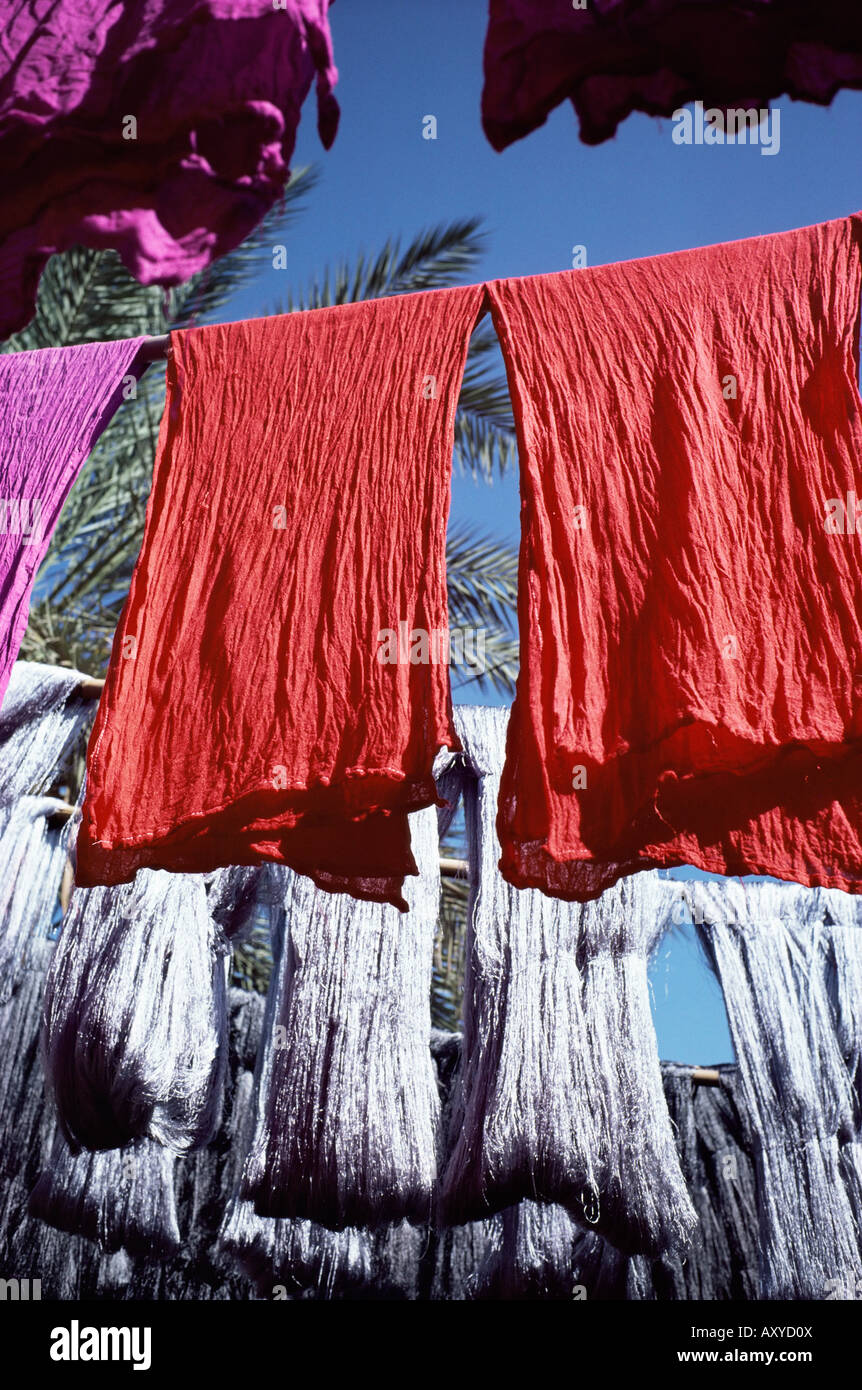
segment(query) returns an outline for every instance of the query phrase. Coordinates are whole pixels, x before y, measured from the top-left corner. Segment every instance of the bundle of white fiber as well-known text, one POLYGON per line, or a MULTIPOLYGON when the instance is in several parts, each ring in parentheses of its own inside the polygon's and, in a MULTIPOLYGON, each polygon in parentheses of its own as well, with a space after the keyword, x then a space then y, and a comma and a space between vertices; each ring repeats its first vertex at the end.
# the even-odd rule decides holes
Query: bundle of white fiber
POLYGON ((649 998, 648 961, 669 922, 674 889, 654 872, 644 872, 619 882, 594 902, 583 905, 580 957, 584 978, 583 1004, 596 1090, 590 1101, 596 1107, 598 1198, 594 1212, 584 1211, 583 1218, 621 1251, 654 1257, 687 1247, 698 1221, 681 1169, 665 1097, 649 998))
POLYGON ((306 1220, 277 1220, 275 1224, 270 1290, 258 1278, 258 1290, 281 1299, 331 1300, 346 1298, 362 1298, 373 1285, 374 1267, 368 1233, 349 1228, 336 1233, 306 1220))
POLYGON ((496 868, 500 853, 495 824, 508 718, 508 710, 460 706, 455 709, 456 728, 467 759, 455 755, 437 786, 452 808, 463 795, 472 885, 468 922, 463 1054, 450 1124, 454 1146, 441 1184, 441 1218, 452 1225, 478 1220, 527 1198, 568 1203, 575 1209, 597 1188, 597 1135, 592 1097, 596 1089, 582 1003, 582 979, 577 958, 580 930, 580 910, 536 891, 519 891, 507 883, 496 868))
POLYGON ((591 1231, 580 1230, 576 1239, 571 1256, 577 1285, 584 1290, 587 1301, 644 1301, 656 1298, 652 1275, 653 1263, 643 1256, 626 1256, 602 1237, 591 1231))
POLYGON ((839 1149, 842 1171, 857 1228, 862 1231, 862 905, 857 897, 834 890, 820 889, 816 893, 825 927, 822 937, 821 964, 834 1027, 851 1083, 853 1114, 851 1123, 839 1129, 839 1149))
MULTIPOLYGON (((262 1048, 262 1039, 269 1034, 274 1006, 274 991, 272 985, 265 1002, 257 995, 252 1015, 246 1006, 246 1018, 254 1027, 247 1032, 242 1050, 232 1048, 223 1132, 226 1139, 226 1157, 221 1186, 225 1197, 218 1235, 218 1258, 229 1261, 244 1277, 253 1281, 265 1297, 271 1297, 276 1281, 273 1270, 277 1221, 257 1214, 252 1203, 241 1196, 239 1190, 244 1159, 254 1132, 261 1082, 268 1072, 269 1053, 262 1048)), ((274 965, 276 970, 284 935, 283 912, 275 915, 271 924, 274 965)))
POLYGON ((265 1297, 271 1297, 275 1282, 273 1266, 277 1220, 257 1215, 252 1202, 241 1196, 240 1189, 244 1160, 248 1152, 258 1120, 261 1092, 270 1075, 272 1054, 262 1041, 271 1034, 276 1003, 275 981, 283 948, 285 931, 283 908, 271 907, 269 911, 270 935, 273 964, 272 979, 265 1003, 258 995, 253 1014, 245 1011, 254 1028, 246 1032, 244 1048, 231 1050, 224 1130, 227 1140, 227 1157, 223 1179, 225 1199, 218 1237, 218 1256, 229 1260, 244 1277, 253 1280, 265 1297))
POLYGON ((58 827, 51 818, 61 803, 51 798, 25 796, 0 809, 0 1003, 7 1001, 16 987, 22 972, 28 969, 38 942, 51 935, 54 910, 59 904, 58 893, 67 856, 70 828, 68 820, 58 827))
POLYGON ((52 1230, 28 1215, 28 1196, 51 1149, 54 1131, 54 1118, 46 1105, 38 1039, 45 974, 54 946, 50 940, 41 937, 34 945, 30 969, 21 972, 14 996, 0 1007, 0 1268, 6 1276, 28 1281, 39 1280, 41 1298, 79 1299, 109 1285, 117 1270, 104 1268, 97 1248, 85 1240, 52 1230))
MULTIPOLYGON (((643 1256, 627 1256, 598 1234, 575 1227, 563 1208, 523 1203, 488 1222, 455 1229, 459 1236, 471 1230, 486 1232, 486 1246, 467 1269, 457 1291, 431 1297, 570 1300, 578 1294, 590 1301, 756 1298, 757 1278, 757 1215, 752 1162, 743 1144, 743 1126, 736 1101, 737 1079, 735 1066, 720 1066, 718 1086, 695 1085, 691 1066, 662 1062, 662 1079, 684 1176, 700 1219, 697 1238, 687 1250, 650 1261, 643 1256)), ((449 1037, 450 1048, 457 1047, 458 1037, 449 1037)))
POLYGON ((555 1204, 540 1204, 524 1201, 495 1216, 491 1223, 491 1247, 477 1273, 474 1297, 483 1300, 573 1300, 587 1297, 585 1287, 580 1285, 575 1252, 582 1232, 563 1207, 555 1204))
MULTIPOLYGON (((38 1043, 44 979, 55 945, 40 938, 34 952, 33 969, 23 973, 14 998, 0 1008, 0 1268, 20 1279, 41 1280, 41 1298, 67 1299, 246 1298, 254 1295, 250 1284, 213 1258, 217 1228, 242 1156, 231 1152, 230 1136, 221 1128, 214 1145, 185 1158, 186 1172, 177 1175, 176 1192, 183 1238, 181 1248, 170 1254, 177 1241, 176 1217, 169 1178, 174 1156, 148 1140, 122 1153, 81 1154, 73 1161, 57 1133, 51 1106, 46 1105, 38 1043), (35 1182, 40 1201, 50 1177, 49 1196, 61 1223, 86 1232, 90 1239, 54 1228, 28 1213, 28 1198, 35 1182), (126 1239, 135 1259, 115 1248, 126 1239)), ((232 991, 231 1059, 252 1068, 259 1039, 263 1002, 258 995, 232 991), (243 1042, 251 1035, 251 1055, 243 1042)))
POLYGON ((835 1296, 836 1279, 856 1288, 862 1274, 859 1239, 841 1160, 841 1139, 852 1135, 855 1121, 854 1095, 822 967, 825 926, 822 899, 812 891, 770 882, 725 882, 686 885, 700 936, 721 985, 738 1060, 743 1108, 750 1126, 759 1200, 761 1264, 760 1293, 763 1298, 820 1300, 835 1296))
POLYGON ((250 867, 238 866, 221 869, 205 876, 208 910, 215 924, 222 929, 226 938, 234 942, 246 936, 257 923, 265 924, 272 909, 283 901, 285 889, 283 870, 274 863, 250 867))
POLYGON ((460 1099, 453 1115, 455 1142, 442 1184, 441 1207, 445 1221, 460 1223, 507 1208, 524 1199, 564 1205, 574 1217, 602 1232, 623 1249, 654 1254, 684 1245, 696 1220, 680 1169, 664 1098, 648 993, 647 961, 668 920, 672 900, 668 886, 653 873, 640 874, 606 892, 598 902, 581 907, 510 886, 499 873, 496 816, 508 716, 506 710, 460 706, 454 716, 467 759, 453 758, 439 788, 451 803, 462 786, 472 876, 460 1099))
POLYGON ((124 1249, 130 1254, 152 1258, 168 1256, 179 1248, 180 1240, 174 1192, 174 1154, 148 1139, 124 1149, 73 1154, 60 1131, 56 1132, 49 1161, 30 1196, 29 1213, 55 1228, 97 1242, 103 1251, 111 1253, 124 1249))
MULTIPOLYGON (((292 1300, 299 1298, 335 1299, 364 1288, 372 1279, 372 1253, 366 1236, 355 1230, 332 1232, 312 1222, 260 1216, 238 1190, 243 1160, 258 1122, 260 1102, 271 1077, 273 1050, 262 1046, 262 1040, 270 1036, 279 991, 271 987, 264 1012, 262 1002, 254 1007, 255 1040, 248 1030, 243 1050, 232 1049, 230 1099, 227 1122, 228 1160, 221 1184, 226 1198, 218 1245, 220 1255, 229 1257, 244 1276, 252 1280, 259 1294, 267 1299, 292 1300)), ((285 930, 283 910, 270 917, 275 979, 284 945, 285 930)))
POLYGON ((227 946, 222 932, 210 919, 202 877, 144 870, 127 886, 75 891, 49 974, 45 998, 43 1039, 47 1076, 63 1131, 72 1148, 113 1149, 147 1137, 179 1153, 208 1142, 218 1126, 225 1067, 227 946))
POLYGON ((254 1037, 248 1034, 242 1055, 235 1053, 231 1056, 227 1113, 225 1127, 228 1143, 228 1161, 225 1176, 226 1201, 218 1237, 218 1254, 232 1261, 237 1268, 270 1296, 274 1285, 273 1262, 277 1220, 257 1215, 252 1202, 241 1195, 243 1165, 259 1121, 262 1090, 267 1085, 272 1065, 272 1050, 263 1042, 271 1036, 277 1000, 276 978, 284 946, 285 928, 283 908, 270 907, 269 916, 273 972, 266 1000, 254 1008, 254 1037))
POLYGON ((655 1299, 746 1300, 758 1297, 757 1201, 753 1163, 747 1150, 743 1120, 738 1107, 738 1073, 734 1065, 720 1065, 718 1085, 700 1085, 692 1079, 692 1066, 663 1062, 662 1067, 664 1086, 683 1170, 699 1219, 698 1235, 686 1252, 665 1255, 651 1264, 651 1277, 655 1299))
POLYGON ((436 812, 430 807, 411 816, 412 848, 420 874, 404 885, 410 911, 403 917, 395 908, 320 891, 307 879, 288 873, 286 899, 287 933, 274 976, 272 1020, 262 1043, 268 1055, 254 1139, 245 1169, 242 1192, 263 1216, 304 1218, 339 1232, 351 1226, 372 1228, 406 1219, 421 1221, 429 1216, 435 1177, 439 1102, 429 1047, 432 958, 440 889, 436 812))
POLYGON ((0 713, 0 804, 8 804, 27 794, 37 795, 51 788, 58 767, 83 730, 94 718, 96 702, 80 693, 85 678, 79 671, 21 661, 14 664, 0 713))
POLYGON ((262 996, 253 991, 233 989, 229 991, 229 1035, 228 1062, 222 1124, 210 1144, 177 1160, 175 1174, 182 1247, 177 1256, 165 1264, 163 1274, 164 1296, 172 1300, 247 1300, 256 1296, 248 1274, 238 1268, 235 1258, 219 1246, 219 1232, 239 1178, 243 1155, 244 1119, 250 1107, 252 1075, 259 1046, 265 1003, 262 996))
POLYGON ((1 1191, 7 1180, 15 1179, 24 1167, 38 1162, 45 1107, 44 1086, 38 1049, 38 1037, 45 973, 54 948, 50 940, 43 938, 35 943, 29 970, 21 972, 17 989, 9 1000, 0 1005, 0 1167, 1 1191))
MULTIPOLYGON (((416 1296, 420 1300, 443 1301, 463 1301, 473 1296, 478 1269, 489 1252, 491 1243, 491 1222, 483 1220, 451 1226, 442 1225, 436 1221, 422 1229, 423 1241, 419 1256, 416 1296)), ((433 1029, 431 1035, 431 1053, 434 1061, 441 1104, 439 1162, 440 1171, 444 1170, 456 1132, 453 1114, 461 1099, 458 1082, 463 1044, 462 1034, 433 1029)))

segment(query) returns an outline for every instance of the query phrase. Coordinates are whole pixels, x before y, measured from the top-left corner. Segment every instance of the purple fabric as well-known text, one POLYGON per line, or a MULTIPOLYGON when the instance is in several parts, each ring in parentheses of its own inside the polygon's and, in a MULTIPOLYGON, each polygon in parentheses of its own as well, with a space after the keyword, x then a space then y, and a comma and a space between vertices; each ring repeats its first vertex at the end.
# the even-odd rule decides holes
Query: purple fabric
POLYGON ((141 284, 177 285, 243 240, 283 192, 303 103, 316 77, 319 134, 327 149, 336 135, 339 111, 332 91, 337 78, 327 17, 328 0, 274 0, 67 0, 0 0, 0 184, 0 339, 22 328, 33 314, 39 276, 50 254, 76 243, 98 249, 113 247, 141 284), (132 139, 129 116, 138 122, 132 139))
POLYGON ((140 375, 141 365, 135 362, 143 338, 0 355, 0 698, 1 702, 27 625, 31 587, 56 525, 60 510, 87 456, 123 398, 123 378, 140 375))
POLYGON ((553 109, 568 97, 579 117, 581 140, 595 145, 613 136, 619 123, 635 110, 665 117, 692 99, 714 107, 762 108, 781 94, 827 105, 840 87, 862 87, 862 4, 854 0, 708 0, 590 0, 584 9, 575 9, 571 0, 491 0, 484 58, 483 127, 492 146, 499 151, 541 125, 553 109))

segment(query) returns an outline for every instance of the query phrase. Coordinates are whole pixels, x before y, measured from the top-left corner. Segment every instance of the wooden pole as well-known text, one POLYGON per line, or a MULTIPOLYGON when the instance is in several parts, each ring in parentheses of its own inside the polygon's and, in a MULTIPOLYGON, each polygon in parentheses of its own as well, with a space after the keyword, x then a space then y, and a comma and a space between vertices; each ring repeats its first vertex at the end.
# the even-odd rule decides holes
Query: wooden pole
POLYGON ((87 676, 78 684, 77 691, 82 697, 99 699, 104 688, 105 682, 104 678, 96 678, 87 676))
POLYGON ((712 1085, 720 1085, 720 1072, 716 1069, 710 1069, 696 1066, 692 1068, 691 1077, 693 1082, 697 1084, 712 1085))

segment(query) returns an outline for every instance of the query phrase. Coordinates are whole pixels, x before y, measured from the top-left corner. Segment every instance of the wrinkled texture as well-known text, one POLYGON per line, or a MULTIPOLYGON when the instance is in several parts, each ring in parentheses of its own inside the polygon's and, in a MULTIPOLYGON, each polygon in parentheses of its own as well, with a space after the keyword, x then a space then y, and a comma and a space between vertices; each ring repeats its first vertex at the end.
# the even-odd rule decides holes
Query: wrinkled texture
POLYGON ((836 1297, 836 1285, 856 1290, 862 1277, 862 1251, 858 1226, 860 1112, 853 1082, 859 1066, 860 998, 855 999, 852 1020, 840 1007, 833 974, 834 953, 851 952, 854 962, 840 968, 858 977, 862 952, 862 933, 856 900, 836 892, 809 892, 794 886, 764 882, 688 883, 685 887, 700 938, 721 985, 739 1068, 740 1096, 755 1167, 759 1206, 760 1298, 822 1300, 836 1297), (842 1050, 849 1030, 855 1041, 846 1055, 842 1050), (832 938, 832 921, 846 929, 832 938))
POLYGON ((694 98, 714 107, 762 108, 781 94, 826 105, 841 87, 862 87, 862 11, 842 0, 720 0, 593 0, 576 10, 571 0, 492 0, 484 52, 483 127, 492 146, 499 151, 543 124, 552 110, 568 97, 577 113, 582 141, 595 145, 609 138, 633 110, 666 117, 694 98))
MULTIPOLYGON (((513 889, 499 874, 495 819, 509 713, 503 709, 457 706, 454 721, 464 751, 439 786, 452 807, 462 791, 472 877, 464 1000, 464 1054, 452 1124, 453 1151, 442 1182, 441 1209, 447 1222, 474 1220, 528 1199, 565 1205, 576 1219, 607 1235, 621 1249, 655 1255, 685 1247, 696 1219, 680 1169, 663 1092, 655 1032, 650 1011, 647 962, 668 924, 674 889, 655 874, 636 875, 580 909, 537 892, 513 889)), ((553 1226, 554 1238, 567 1239, 565 1220, 553 1226)))
POLYGON ((440 896, 439 851, 435 809, 427 808, 410 818, 413 845, 420 874, 407 888, 411 910, 403 925, 392 905, 361 902, 317 890, 307 878, 288 874, 285 886, 286 935, 276 957, 254 1139, 244 1171, 241 1192, 264 1217, 299 1217, 342 1232, 346 1227, 428 1219, 436 1177, 439 1101, 429 1048, 432 959, 440 896))
POLYGON ((312 877, 318 885, 405 907, 400 880, 414 871, 406 813, 437 801, 431 769, 437 749, 453 740, 447 665, 380 662, 382 631, 448 629, 445 555, 454 417, 469 338, 482 303, 482 286, 411 295, 172 334, 166 402, 143 545, 119 628, 89 751, 87 792, 78 844, 78 882, 89 885, 127 881, 141 865, 189 871, 275 860, 312 877))
POLYGON ((39 278, 49 255, 76 243, 97 249, 114 248, 141 284, 177 285, 243 241, 281 194, 287 179, 303 102, 316 78, 320 138, 327 149, 335 137, 339 112, 332 90, 337 79, 324 0, 233 0, 59 0, 0 0, 0 24, 4 39, 0 71, 0 170, 4 191, 0 212, 0 339, 22 328, 33 315, 39 278), (129 116, 138 122, 132 139, 129 116))
POLYGON ((513 884, 584 901, 635 868, 692 864, 711 873, 761 874, 854 891, 862 890, 862 572, 857 534, 830 532, 835 500, 857 492, 862 423, 857 377, 861 216, 798 230, 621 264, 490 284, 489 295, 509 374, 519 436, 523 497, 519 600, 521 665, 500 798, 501 869, 513 884))
POLYGON ((135 362, 142 338, 0 355, 0 702, 4 695, 27 625, 32 588, 64 503, 90 451, 122 401, 124 377, 138 378, 143 364, 135 362))

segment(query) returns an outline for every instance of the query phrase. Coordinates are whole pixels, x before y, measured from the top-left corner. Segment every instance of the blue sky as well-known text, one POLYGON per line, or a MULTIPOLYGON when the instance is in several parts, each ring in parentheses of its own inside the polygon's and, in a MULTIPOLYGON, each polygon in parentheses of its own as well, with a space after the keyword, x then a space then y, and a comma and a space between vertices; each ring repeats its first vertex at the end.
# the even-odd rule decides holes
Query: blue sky
MULTIPOLYGON (((780 152, 768 157, 756 146, 681 146, 672 141, 672 123, 634 114, 623 124, 614 140, 592 149, 579 143, 574 113, 568 103, 554 112, 544 127, 502 154, 495 154, 482 133, 479 115, 486 8, 485 0, 435 0, 434 4, 387 0, 337 0, 331 11, 342 118, 334 148, 324 154, 317 140, 313 97, 306 105, 294 165, 317 164, 322 180, 287 237, 287 270, 270 271, 237 298, 228 317, 251 317, 273 307, 291 286, 301 289, 328 264, 378 249, 388 236, 400 235, 404 243, 423 228, 476 214, 483 218, 488 240, 474 280, 570 269, 573 245, 584 245, 591 266, 786 229, 845 215, 862 207, 862 93, 842 93, 828 110, 782 100, 780 152), (422 117, 437 117, 437 140, 422 139, 422 117)), ((690 931, 681 929, 664 943, 652 971, 656 1023, 662 1057, 701 1063, 729 1059, 732 1053, 718 988, 702 963, 690 931)), ((516 544, 518 532, 518 493, 514 477, 487 487, 456 477, 453 490, 452 520, 474 524, 516 544)))

